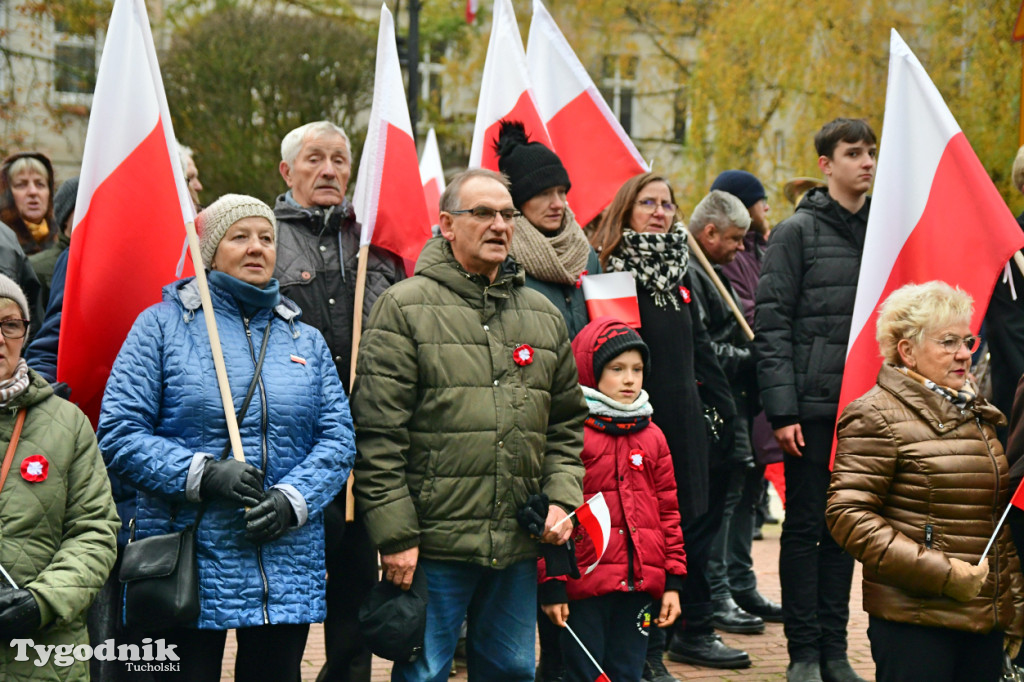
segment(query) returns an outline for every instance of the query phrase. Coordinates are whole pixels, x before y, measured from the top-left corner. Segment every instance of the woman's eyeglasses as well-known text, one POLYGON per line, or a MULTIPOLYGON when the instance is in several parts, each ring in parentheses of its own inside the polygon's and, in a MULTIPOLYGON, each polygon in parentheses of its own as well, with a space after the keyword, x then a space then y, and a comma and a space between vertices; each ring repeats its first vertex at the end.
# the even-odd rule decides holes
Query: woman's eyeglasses
POLYGON ((29 321, 21 319, 9 319, 0 321, 0 333, 7 339, 19 339, 24 337, 28 328, 29 321))
POLYGON ((645 211, 653 213, 660 206, 665 212, 670 214, 674 213, 676 209, 676 205, 671 202, 660 202, 655 199, 645 199, 634 202, 645 211))

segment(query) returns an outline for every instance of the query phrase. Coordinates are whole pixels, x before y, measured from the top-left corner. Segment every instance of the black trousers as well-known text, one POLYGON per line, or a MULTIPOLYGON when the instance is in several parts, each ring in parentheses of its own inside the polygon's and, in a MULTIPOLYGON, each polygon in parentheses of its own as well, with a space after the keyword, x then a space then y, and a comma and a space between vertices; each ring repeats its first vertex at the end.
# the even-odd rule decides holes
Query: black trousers
MULTIPOLYGON (((570 602, 568 623, 611 680, 618 682, 639 682, 643 671, 649 630, 658 628, 652 624, 651 596, 641 592, 614 592, 587 599, 570 602)), ((593 682, 597 677, 597 669, 568 631, 563 629, 561 633, 561 644, 568 682, 593 682)))
MULTIPOLYGON (((95 648, 108 639, 114 639, 117 644, 133 644, 142 648, 142 634, 126 632, 121 623, 121 584, 118 578, 124 547, 119 545, 117 549, 117 558, 109 576, 87 612, 87 626, 90 644, 95 648)), ((152 673, 145 671, 131 671, 122 661, 102 661, 94 657, 89 661, 90 677, 93 681, 108 682, 149 682, 152 678, 152 673)))
MULTIPOLYGON (((234 682, 301 682, 301 664, 309 629, 308 624, 282 624, 235 629, 237 648, 234 682)), ((161 634, 168 644, 176 645, 176 652, 180 658, 178 671, 153 673, 155 679, 188 682, 220 682, 226 630, 204 630, 193 628, 176 628, 161 634)))
POLYGON ((998 630, 985 634, 894 622, 870 616, 868 631, 872 654, 876 667, 876 682, 996 682, 1001 679, 1004 633, 998 630))
POLYGON ((713 612, 711 588, 707 572, 707 567, 714 541, 722 524, 730 476, 730 468, 726 466, 711 467, 709 474, 709 506, 704 514, 682 524, 684 542, 687 558, 687 575, 680 596, 682 613, 676 631, 680 634, 707 634, 713 632, 712 620, 713 612))
POLYGON ((326 662, 317 678, 317 682, 371 682, 372 654, 363 639, 358 621, 358 612, 363 600, 378 580, 377 554, 360 516, 348 524, 344 519, 346 491, 344 487, 325 512, 325 532, 327 540, 326 563, 328 575, 326 596, 327 612, 324 624, 326 662))
POLYGON ((834 426, 832 422, 813 421, 801 424, 805 445, 802 458, 785 454, 786 510, 782 529, 779 564, 785 634, 791 661, 812 661, 842 659, 846 657, 850 591, 854 566, 854 559, 840 548, 831 536, 825 521, 825 508, 830 475, 829 464, 834 426))

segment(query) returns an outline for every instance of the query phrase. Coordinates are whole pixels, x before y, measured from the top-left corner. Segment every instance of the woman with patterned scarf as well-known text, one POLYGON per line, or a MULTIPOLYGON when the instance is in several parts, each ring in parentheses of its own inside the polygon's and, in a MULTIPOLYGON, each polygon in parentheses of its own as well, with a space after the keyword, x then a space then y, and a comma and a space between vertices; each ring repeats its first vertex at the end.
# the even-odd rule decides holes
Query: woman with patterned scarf
POLYGON ((880 307, 876 336, 884 362, 873 388, 845 408, 838 422, 838 442, 826 509, 826 523, 838 544, 863 564, 863 604, 869 616, 868 631, 878 682, 905 680, 967 681, 1001 679, 1004 649, 1011 657, 1017 655, 1024 632, 1024 592, 1019 563, 1008 526, 988 545, 1010 497, 1008 464, 994 429, 1006 421, 997 409, 978 395, 970 377, 971 355, 980 341, 970 330, 974 302, 968 294, 941 281, 906 285, 892 293, 880 307))
MULTIPOLYGON (((628 271, 636 278, 641 322, 640 333, 650 349, 650 362, 657 370, 645 379, 651 404, 657 407, 652 419, 663 431, 671 451, 677 484, 679 507, 687 549, 688 576, 680 596, 687 630, 699 634, 701 644, 709 656, 733 663, 727 667, 750 665, 747 653, 727 647, 714 633, 711 623, 713 609, 705 569, 714 532, 695 534, 709 536, 706 542, 691 543, 686 529, 709 515, 709 445, 704 424, 703 403, 713 406, 726 423, 722 435, 728 437, 735 409, 726 377, 717 362, 708 334, 695 311, 691 312, 690 286, 687 276, 689 254, 685 227, 675 222, 677 205, 668 180, 650 172, 630 178, 618 191, 591 240, 606 271, 628 271)), ((665 669, 662 659, 666 639, 660 630, 652 628, 644 679, 667 682, 675 679, 665 669)))
POLYGON ((0 470, 0 610, 0 678, 8 682, 60 680, 79 682, 89 680, 89 663, 84 657, 70 657, 66 654, 89 644, 86 622, 86 610, 106 580, 116 558, 116 534, 120 524, 103 460, 89 420, 76 406, 55 395, 49 384, 25 364, 21 355, 27 339, 30 312, 26 297, 14 281, 0 274, 0 457, 4 460, 0 470), (45 668, 32 653, 24 655, 24 646, 11 646, 13 639, 31 640, 41 650, 66 651, 64 663, 55 658, 45 668))
POLYGON ((571 185, 567 172, 557 155, 539 142, 529 142, 522 123, 503 120, 496 146, 499 168, 509 179, 513 204, 523 213, 516 220, 510 251, 511 256, 525 268, 526 286, 545 295, 564 317, 571 341, 589 320, 580 282, 581 275, 601 273, 601 268, 597 257, 567 204, 566 197, 571 185))

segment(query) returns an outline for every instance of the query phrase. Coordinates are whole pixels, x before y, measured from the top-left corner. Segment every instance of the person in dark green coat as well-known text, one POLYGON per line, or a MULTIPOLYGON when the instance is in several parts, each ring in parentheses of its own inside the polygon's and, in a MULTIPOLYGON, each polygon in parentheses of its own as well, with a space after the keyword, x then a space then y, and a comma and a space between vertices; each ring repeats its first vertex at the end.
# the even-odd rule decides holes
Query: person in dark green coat
POLYGON ((88 661, 68 656, 52 656, 45 665, 37 666, 37 654, 25 640, 37 646, 88 645, 86 610, 103 585, 116 559, 116 534, 120 525, 106 472, 90 422, 76 406, 56 396, 47 382, 30 369, 21 357, 28 330, 28 305, 24 295, 13 281, 0 274, 0 454, 7 451, 20 413, 23 423, 7 476, 0 485, 0 563, 6 573, 0 580, 0 678, 8 682, 27 680, 89 680, 88 661))
POLYGON ((550 502, 539 541, 561 545, 570 537, 572 523, 558 523, 582 503, 582 467, 583 424, 588 414, 562 316, 542 295, 525 287, 522 267, 507 257, 516 214, 503 177, 491 171, 476 168, 453 178, 441 200, 440 236, 428 241, 418 260, 414 277, 391 286, 375 303, 360 343, 352 403, 357 449, 354 496, 371 538, 380 550, 384 579, 408 589, 415 572, 425 573, 428 586, 427 622, 423 655, 412 664, 396 662, 391 679, 408 682, 447 679, 462 620, 468 616, 467 652, 470 678, 534 682, 534 637, 538 543, 517 521, 517 511, 542 492, 550 502))
POLYGON ((571 185, 567 171, 557 155, 541 143, 528 141, 523 124, 504 120, 496 145, 499 169, 509 180, 513 205, 523 213, 516 221, 509 254, 525 269, 527 287, 543 294, 559 311, 565 320, 570 341, 589 321, 581 284, 581 276, 601 273, 602 269, 598 258, 568 205, 566 197, 571 185))

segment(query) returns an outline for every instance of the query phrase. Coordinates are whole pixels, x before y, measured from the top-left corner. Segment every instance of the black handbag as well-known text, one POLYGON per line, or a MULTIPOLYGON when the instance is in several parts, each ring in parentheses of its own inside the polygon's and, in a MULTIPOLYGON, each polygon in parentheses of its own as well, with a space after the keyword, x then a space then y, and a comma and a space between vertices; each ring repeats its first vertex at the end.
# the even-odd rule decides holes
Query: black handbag
MULTIPOLYGON (((122 608, 122 623, 128 630, 139 633, 154 632, 191 624, 200 615, 198 568, 196 555, 195 534, 208 503, 202 502, 193 523, 180 531, 134 540, 134 518, 131 524, 132 530, 131 537, 124 550, 119 576, 123 591, 122 608)), ((268 322, 255 371, 236 420, 241 423, 257 386, 270 335, 268 322)), ((229 455, 230 447, 228 442, 221 455, 221 460, 229 455)))

